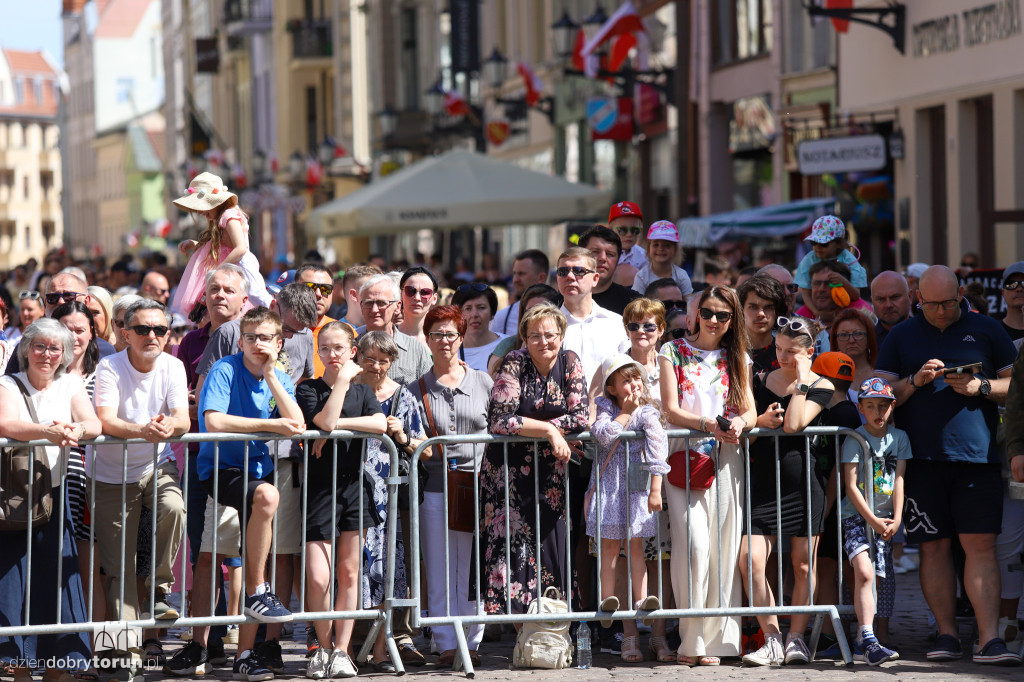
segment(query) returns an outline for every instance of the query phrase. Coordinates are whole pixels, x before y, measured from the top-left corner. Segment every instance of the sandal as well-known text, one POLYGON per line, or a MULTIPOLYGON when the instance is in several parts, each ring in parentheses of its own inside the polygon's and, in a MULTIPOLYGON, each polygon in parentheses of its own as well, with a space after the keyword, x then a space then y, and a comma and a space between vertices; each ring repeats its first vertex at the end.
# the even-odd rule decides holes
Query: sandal
POLYGON ((144 659, 147 664, 161 666, 165 664, 165 657, 163 648, 161 642, 156 639, 148 639, 143 642, 144 654, 144 659))
POLYGON ((698 665, 703 666, 718 666, 722 663, 719 657, 711 656, 703 656, 698 658, 698 665))
MULTIPOLYGON (((599 608, 599 613, 612 613, 618 610, 619 604, 619 599, 615 596, 610 596, 601 601, 599 608)), ((602 627, 607 628, 611 627, 613 620, 612 618, 601 618, 599 621, 602 627)))
POLYGON ((643 655, 639 647, 639 636, 624 636, 622 642, 620 655, 623 661, 627 663, 636 663, 643 662, 643 655))
MULTIPOLYGON (((654 595, 649 595, 636 604, 636 611, 647 612, 654 611, 662 608, 658 597, 654 595)), ((652 625, 653 619, 648 615, 641 617, 641 623, 646 626, 650 627, 652 625)))
POLYGON ((650 636, 648 651, 651 657, 660 662, 672 662, 676 660, 676 654, 667 646, 667 638, 664 636, 650 636))
POLYGON ((676 658, 676 661, 678 664, 685 665, 689 667, 697 666, 697 659, 694 657, 679 654, 676 658))

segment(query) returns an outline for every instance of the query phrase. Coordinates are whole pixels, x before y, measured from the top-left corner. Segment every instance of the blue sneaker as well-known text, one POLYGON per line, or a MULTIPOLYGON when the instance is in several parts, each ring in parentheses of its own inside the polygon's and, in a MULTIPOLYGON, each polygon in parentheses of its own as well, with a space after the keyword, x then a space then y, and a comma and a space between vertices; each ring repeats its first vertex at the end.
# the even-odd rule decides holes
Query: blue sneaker
POLYGON ((985 646, 981 648, 973 654, 973 662, 980 664, 1015 667, 1021 665, 1021 658, 1016 654, 1008 650, 1004 641, 998 637, 988 642, 985 646))
POLYGON ((838 660, 843 658, 842 651, 837 640, 825 649, 819 650, 815 653, 815 660, 825 659, 830 660, 838 660))
POLYGON ((936 638, 934 647, 925 655, 928 661, 950 661, 957 660, 963 657, 963 649, 959 638, 951 635, 941 634, 936 638))
POLYGON ((233 667, 233 679, 238 680, 243 680, 247 682, 263 682, 274 678, 273 672, 262 663, 259 658, 253 651, 249 651, 248 655, 235 660, 233 667))
POLYGON ((883 646, 874 638, 869 638, 855 647, 855 651, 859 649, 858 659, 866 662, 871 666, 877 666, 885 662, 894 661, 899 659, 899 654, 883 646))
POLYGON ((246 597, 244 611, 246 615, 252 616, 255 620, 265 623, 275 623, 288 621, 293 617, 291 613, 277 597, 274 593, 268 590, 260 594, 256 594, 246 597))

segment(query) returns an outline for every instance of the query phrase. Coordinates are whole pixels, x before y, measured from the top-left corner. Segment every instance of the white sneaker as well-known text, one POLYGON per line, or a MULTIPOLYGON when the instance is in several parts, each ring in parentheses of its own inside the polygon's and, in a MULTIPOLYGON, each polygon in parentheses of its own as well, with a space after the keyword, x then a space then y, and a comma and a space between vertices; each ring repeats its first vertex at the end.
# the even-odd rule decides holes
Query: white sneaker
POLYGON ((344 678, 350 678, 357 676, 357 671, 354 664, 346 652, 337 648, 330 656, 329 663, 329 671, 331 679, 344 678))
POLYGON ((237 645, 238 641, 238 636, 239 632, 238 625, 231 624, 227 626, 227 631, 225 635, 221 640, 226 644, 232 644, 237 645))
POLYGON ((808 664, 810 657, 810 653, 802 637, 795 636, 788 639, 785 648, 784 662, 786 665, 799 664, 808 664))
POLYGON ((756 651, 746 655, 742 659, 743 665, 758 666, 763 666, 782 665, 784 658, 784 654, 780 635, 774 636, 766 636, 764 645, 756 651))
POLYGON ((917 563, 907 555, 905 555, 894 561, 894 571, 898 574, 915 571, 918 569, 917 563))
POLYGON ((315 652, 307 665, 306 677, 317 680, 329 678, 329 664, 331 653, 320 646, 315 652))

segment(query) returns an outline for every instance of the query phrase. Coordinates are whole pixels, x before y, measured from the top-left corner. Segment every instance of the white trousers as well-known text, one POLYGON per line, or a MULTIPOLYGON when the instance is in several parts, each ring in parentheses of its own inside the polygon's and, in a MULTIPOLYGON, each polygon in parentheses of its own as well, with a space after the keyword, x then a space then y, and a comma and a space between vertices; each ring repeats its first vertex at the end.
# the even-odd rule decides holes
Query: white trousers
MULTIPOLYGON (((687 491, 667 483, 663 486, 666 496, 670 518, 672 546, 670 569, 676 608, 690 608, 690 578, 692 570, 693 609, 738 607, 742 605, 742 590, 737 561, 742 534, 743 464, 741 452, 735 444, 722 447, 715 481, 707 491, 687 491)), ((705 618, 679 618, 680 645, 677 654, 687 656, 741 656, 741 622, 739 617, 709 617, 705 618)))
MULTIPOLYGON (((444 544, 445 514, 445 497, 443 493, 426 492, 420 510, 421 547, 426 570, 428 614, 432 617, 444 617, 449 613, 446 607, 446 587, 444 544)), ((452 616, 477 614, 480 604, 468 595, 470 568, 474 561, 473 534, 451 530, 448 534, 449 551, 448 558, 448 597, 452 616)), ((434 626, 432 630, 434 641, 442 652, 458 648, 454 629, 450 626, 434 626)), ((478 649, 483 637, 484 628, 482 624, 469 625, 467 638, 470 650, 478 649)))

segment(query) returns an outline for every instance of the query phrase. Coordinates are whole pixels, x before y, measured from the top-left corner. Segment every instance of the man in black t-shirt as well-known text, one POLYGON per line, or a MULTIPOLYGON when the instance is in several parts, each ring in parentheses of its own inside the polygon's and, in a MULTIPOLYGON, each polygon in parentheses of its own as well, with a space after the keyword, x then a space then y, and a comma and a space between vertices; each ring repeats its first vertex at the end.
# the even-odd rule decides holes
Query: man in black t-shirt
POLYGON ((584 232, 579 238, 579 246, 588 249, 594 257, 599 280, 592 293, 593 300, 601 307, 621 315, 629 302, 640 297, 640 294, 628 287, 616 283, 612 281, 622 248, 620 237, 612 229, 602 226, 596 226, 584 232))

